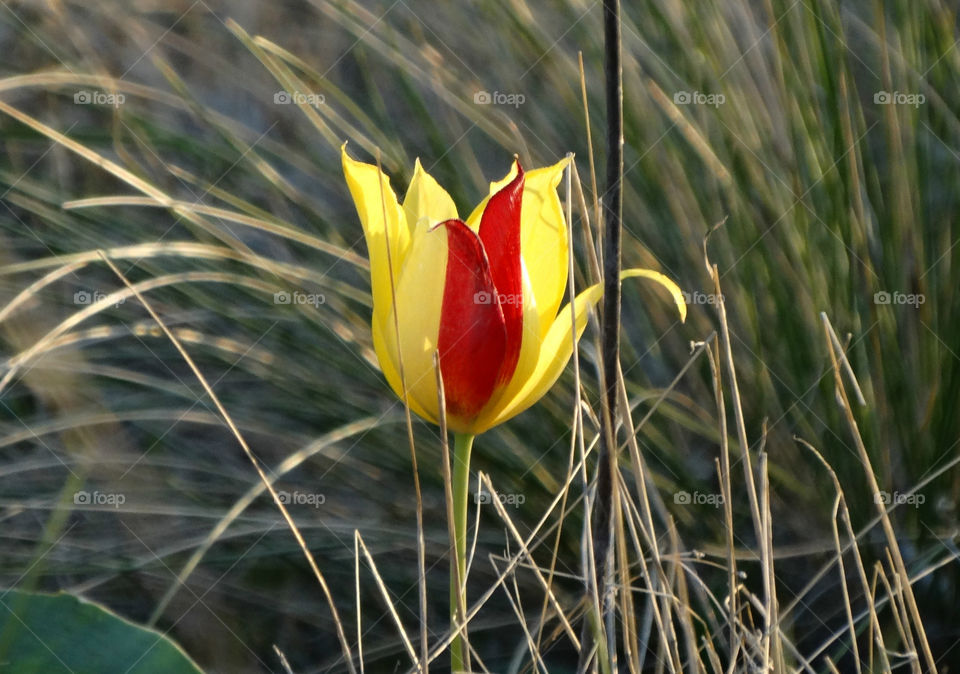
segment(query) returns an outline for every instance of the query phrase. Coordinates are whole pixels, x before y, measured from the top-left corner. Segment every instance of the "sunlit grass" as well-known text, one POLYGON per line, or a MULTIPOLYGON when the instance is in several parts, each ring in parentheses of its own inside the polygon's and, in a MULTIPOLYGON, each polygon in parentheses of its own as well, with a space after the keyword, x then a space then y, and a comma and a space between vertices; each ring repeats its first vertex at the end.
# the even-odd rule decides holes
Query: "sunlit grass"
MULTIPOLYGON (((576 52, 583 52, 594 144, 603 132, 600 6, 424 3, 200 4, 164 8, 105 2, 6 6, 2 11, 6 52, 1 83, 0 326, 7 360, 2 377, 3 584, 82 592, 170 633, 208 671, 282 671, 273 643, 285 653, 294 672, 345 671, 329 608, 297 545, 234 437, 173 343, 100 256, 101 249, 148 301, 190 355, 279 490, 325 498, 288 507, 327 580, 357 659, 357 615, 368 671, 413 667, 406 642, 419 657, 415 505, 402 411, 378 373, 370 339, 368 279, 361 232, 340 173, 339 144, 368 159, 377 151, 401 194, 417 156, 461 204, 476 203, 515 152, 532 167, 575 153, 584 199, 573 189, 577 287, 597 279, 585 239, 597 230, 576 52), (125 496, 121 506, 74 503, 77 491, 125 496), (116 106, 74 103, 83 91, 125 97, 116 106), (276 304, 281 292, 323 296, 323 304, 276 304), (308 93, 316 105, 274 104, 279 91, 308 93), (478 91, 513 96, 513 104, 475 104, 478 91), (392 618, 369 559, 391 598, 392 618)), ((781 655, 790 668, 853 671, 851 620, 863 671, 925 664, 871 490, 837 386, 821 312, 825 312, 850 362, 836 364, 880 489, 903 498, 889 513, 935 657, 956 663, 957 443, 960 436, 960 300, 955 299, 960 171, 960 61, 955 14, 937 2, 839 5, 805 0, 795 3, 641 3, 624 8, 626 151, 624 265, 660 268, 692 295, 685 326, 653 290, 625 284, 622 367, 636 445, 623 448, 626 493, 618 554, 622 604, 621 665, 624 670, 726 670, 734 653, 739 669, 781 655), (714 283, 704 262, 704 237, 718 269, 740 397, 733 397, 714 283), (741 403, 759 507, 751 513, 735 409, 741 403), (775 569, 780 630, 758 635, 771 604, 763 576, 775 569), (731 556, 736 562, 738 615, 729 615, 731 556), (884 104, 882 93, 924 97, 923 104, 884 104), (772 538, 763 566, 753 517, 772 538), (728 447, 730 487, 717 475, 728 447), (720 374, 724 414, 719 413, 713 372, 720 374)), ((478 442, 473 463, 499 493, 524 496, 518 507, 482 506, 470 570, 471 644, 489 671, 575 671, 583 603, 583 476, 593 477, 598 412, 596 331, 589 328, 580 350, 584 435, 573 438, 574 374, 569 371, 546 400, 478 442)), ((430 653, 444 653, 448 549, 438 431, 418 422, 415 429, 424 500, 430 653)))

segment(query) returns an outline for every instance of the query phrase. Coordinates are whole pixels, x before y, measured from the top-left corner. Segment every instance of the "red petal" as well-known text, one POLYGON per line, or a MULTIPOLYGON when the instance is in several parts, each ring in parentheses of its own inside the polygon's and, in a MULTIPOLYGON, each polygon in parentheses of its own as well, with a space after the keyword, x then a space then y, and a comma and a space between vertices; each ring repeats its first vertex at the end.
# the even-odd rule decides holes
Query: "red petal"
POLYGON ((481 217, 479 235, 489 262, 494 285, 498 292, 498 301, 503 312, 506 330, 506 352, 496 382, 501 385, 510 380, 518 362, 521 347, 523 328, 523 294, 520 239, 522 194, 524 185, 524 171, 517 160, 517 176, 489 199, 481 217))
POLYGON ((438 225, 446 228, 448 243, 447 264, 438 342, 438 347, 448 414, 467 421, 476 416, 490 398, 496 386, 506 350, 507 338, 503 312, 497 300, 497 290, 491 275, 490 265, 479 237, 460 220, 449 220, 438 225))

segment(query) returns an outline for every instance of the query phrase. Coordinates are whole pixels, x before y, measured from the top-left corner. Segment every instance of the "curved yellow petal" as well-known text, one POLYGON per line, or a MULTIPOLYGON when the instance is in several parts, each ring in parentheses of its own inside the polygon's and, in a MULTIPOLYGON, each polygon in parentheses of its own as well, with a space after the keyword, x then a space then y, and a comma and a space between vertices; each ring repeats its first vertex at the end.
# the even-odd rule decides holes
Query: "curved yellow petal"
POLYGON ((421 166, 418 158, 415 164, 414 174, 404 198, 403 208, 408 226, 413 233, 420 224, 431 226, 444 221, 458 218, 456 207, 451 197, 421 166))
MULTIPOLYGON (((476 433, 482 432, 511 418, 524 411, 540 399, 553 385, 561 374, 572 354, 573 342, 572 336, 573 322, 571 318, 571 307, 568 303, 557 316, 550 326, 542 343, 534 371, 519 381, 515 395, 511 398, 502 397, 496 409, 492 409, 478 421, 476 433)), ((621 278, 642 277, 657 282, 668 290, 677 307, 683 322, 686 316, 686 303, 678 286, 666 276, 658 272, 645 269, 629 269, 621 272, 621 278)), ((576 340, 580 338, 586 325, 589 310, 593 308, 603 295, 603 286, 597 283, 578 294, 574 303, 576 311, 576 340)), ((515 382, 511 381, 509 386, 513 386, 515 382)))
MULTIPOLYGON (((566 290, 568 265, 567 232, 562 207, 557 190, 563 171, 569 160, 565 158, 554 165, 525 172, 521 214, 521 254, 530 276, 533 291, 538 309, 541 339, 546 338, 546 332, 556 314, 566 290)), ((476 231, 479 226, 480 218, 488 200, 489 195, 470 215, 466 223, 476 231)), ((510 171, 505 178, 490 184, 490 196, 512 180, 517 171, 513 164, 510 171)))
POLYGON ((344 174, 362 225, 369 253, 374 311, 374 320, 381 319, 389 312, 392 300, 390 271, 392 266, 392 279, 395 286, 410 245, 411 233, 404 214, 390 185, 389 178, 375 166, 354 160, 347 155, 345 142, 341 149, 344 174), (388 244, 390 257, 388 263, 388 244))
POLYGON ((661 273, 652 270, 639 268, 631 268, 621 272, 621 279, 640 277, 648 279, 658 283, 670 292, 672 298, 680 314, 681 322, 685 322, 687 311, 687 305, 683 294, 679 286, 668 277, 661 273))
POLYGON ((402 397, 402 389, 399 376, 400 354, 403 358, 403 371, 411 409, 423 418, 436 423, 438 418, 438 400, 433 358, 437 348, 446 273, 447 247, 447 233, 444 227, 433 229, 423 225, 416 230, 396 288, 397 324, 390 310, 380 319, 374 318, 374 345, 384 373, 395 393, 402 397), (397 328, 399 328, 399 350, 397 340, 397 328))

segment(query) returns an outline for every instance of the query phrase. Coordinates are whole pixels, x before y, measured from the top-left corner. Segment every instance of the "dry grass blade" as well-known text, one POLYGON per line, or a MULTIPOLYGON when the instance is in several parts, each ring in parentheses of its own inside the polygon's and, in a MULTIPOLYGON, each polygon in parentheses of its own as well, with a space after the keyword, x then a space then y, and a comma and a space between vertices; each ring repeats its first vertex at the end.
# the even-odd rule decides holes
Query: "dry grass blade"
MULTIPOLYGON (((522 607, 519 590, 516 583, 516 572, 509 574, 513 587, 512 593, 506 584, 506 578, 501 575, 498 585, 502 588, 521 629, 533 664, 534 671, 541 671, 545 674, 549 671, 541 656, 541 650, 527 626, 527 619, 522 607)), ((488 558, 495 572, 500 576, 500 570, 497 565, 495 557, 491 554, 488 558)))
POLYGON ((708 358, 711 372, 719 425, 720 457, 718 464, 721 491, 724 499, 724 516, 726 527, 727 573, 728 593, 726 611, 728 626, 728 641, 729 649, 728 660, 731 664, 736 661, 736 651, 738 640, 738 581, 734 537, 734 527, 732 505, 732 491, 730 471, 729 440, 722 382, 722 371, 718 365, 720 361, 719 344, 715 339, 711 348, 707 349, 708 358))
POLYGON ((373 575, 377 586, 393 620, 405 649, 416 669, 423 667, 423 663, 420 663, 415 650, 408 636, 386 586, 372 556, 371 555, 359 531, 354 531, 355 540, 361 548, 373 575))
MULTIPOLYGON (((108 206, 131 206, 171 208, 182 212, 206 215, 225 221, 243 225, 302 244, 335 257, 339 261, 344 261, 360 269, 369 270, 369 262, 364 258, 349 250, 279 222, 275 222, 204 204, 172 199, 162 202, 152 197, 120 196, 102 196, 68 201, 63 204, 63 209, 72 210, 108 206)), ((238 252, 238 259, 253 258, 279 265, 272 260, 238 252)))
POLYGON ((281 665, 286 673, 287 674, 295 674, 290 666, 285 654, 275 643, 273 648, 281 663, 281 665))
MULTIPOLYGON (((266 490, 266 485, 259 481, 237 500, 196 548, 178 574, 176 579, 155 607, 148 624, 153 625, 160 618, 175 595, 186 582, 210 549, 251 504, 266 490)), ((269 481, 272 485, 279 479, 328 447, 350 436, 364 433, 382 423, 382 419, 378 417, 370 417, 352 423, 325 435, 301 450, 292 454, 271 471, 269 481)), ((362 653, 359 660, 362 664, 362 653)), ((340 460, 344 457, 336 457, 340 460)))
POLYGON ((762 552, 766 548, 760 543, 764 538, 756 486, 746 429, 730 336, 724 299, 720 285, 720 278, 717 266, 708 262, 714 284, 717 311, 721 326, 720 336, 723 362, 726 367, 730 382, 732 403, 735 415, 737 435, 744 467, 744 474, 756 541, 762 552))
MULTIPOLYGON (((276 272, 279 276, 316 282, 324 280, 324 276, 307 267, 272 260, 257 255, 253 255, 227 247, 189 241, 175 241, 171 240, 102 249, 113 260, 130 259, 137 261, 150 258, 175 257, 186 259, 232 260, 243 262, 257 268, 276 272)), ((18 274, 37 270, 66 265, 84 264, 99 260, 99 250, 90 250, 53 257, 46 257, 5 265, 0 270, 0 276, 18 274)), ((357 291, 350 292, 348 288, 342 287, 346 294, 360 299, 362 295, 357 291)))
POLYGON ((505 507, 499 499, 490 479, 485 473, 479 472, 480 483, 485 484, 491 495, 491 502, 512 537, 520 547, 520 552, 516 555, 517 559, 528 558, 531 562, 531 567, 539 583, 542 587, 561 620, 568 636, 578 649, 580 644, 564 614, 561 605, 536 564, 527 543, 519 533, 505 507))
POLYGON ((354 576, 355 584, 356 626, 358 659, 360 667, 360 673, 364 674, 365 670, 363 651, 362 612, 361 595, 360 570, 360 563, 359 540, 357 536, 354 536, 354 576))
POLYGON ((140 298, 144 292, 168 285, 195 282, 213 282, 248 287, 265 293, 272 291, 273 286, 255 279, 238 275, 219 272, 185 272, 156 278, 130 285, 126 288, 110 293, 94 303, 72 314, 34 342, 28 349, 11 357, 7 362, 7 372, 0 381, 0 391, 5 390, 20 369, 32 360, 43 354, 56 344, 59 337, 91 316, 130 297, 140 298))
MULTIPOLYGON (((765 663, 769 663, 775 671, 783 671, 785 667, 782 645, 779 617, 779 609, 776 591, 776 579, 774 563, 772 516, 770 508, 770 490, 768 468, 768 456, 765 450, 760 451, 760 473, 761 487, 760 491, 764 537, 761 543, 765 550, 765 564, 763 570, 765 593, 765 615, 767 616, 763 644, 765 663)), ((766 423, 764 423, 763 434, 764 440, 762 444, 765 445, 766 437, 766 423)))
POLYGON ((74 140, 4 102, 0 100, 0 111, 66 148, 155 200, 160 205, 171 208, 179 217, 205 230, 218 239, 229 241, 243 249, 246 248, 232 237, 224 235, 220 230, 190 210, 175 205, 176 201, 166 193, 149 182, 142 179, 113 161, 83 144, 74 140))
POLYGON ((355 672, 352 654, 333 597, 326 580, 289 512, 280 499, 269 479, 244 438, 237 428, 229 414, 181 343, 156 313, 153 308, 116 266, 105 254, 101 253, 103 260, 137 298, 181 355, 192 371, 208 396, 212 400, 257 473, 291 530, 324 594, 333 617, 344 660, 350 672, 355 672))
POLYGON ((676 565, 677 571, 675 578, 676 589, 674 594, 678 604, 677 614, 684 637, 684 641, 686 648, 686 663, 687 671, 691 674, 696 674, 704 670, 702 663, 698 655, 696 645, 696 634, 691 617, 693 612, 690 601, 686 577, 687 570, 682 561, 682 553, 680 539, 673 518, 669 518, 668 523, 668 531, 671 548, 671 557, 677 561, 676 565))
MULTIPOLYGON (((886 581, 888 575, 884 569, 880 576, 885 582, 885 588, 890 598, 890 606, 900 638, 906 648, 906 657, 914 674, 920 674, 920 663, 912 631, 909 627, 910 621, 906 604, 904 600, 903 587, 898 574, 894 571, 889 549, 885 549, 889 571, 889 575, 893 580, 893 589, 886 581)), ((882 562, 878 561, 877 565, 882 568, 882 562)))
MULTIPOLYGON (((416 502, 416 513, 418 560, 418 589, 420 617, 420 634, 421 658, 415 660, 426 674, 428 664, 427 605, 425 547, 423 523, 423 505, 409 397, 402 353, 398 350, 397 360, 405 415, 408 445, 410 452, 416 502)), ((397 308, 393 254, 390 242, 390 236, 385 236, 385 240, 391 296, 391 314, 393 319, 394 335, 397 344, 402 344, 399 323, 399 317, 397 308)), ((378 180, 383 224, 387 222, 387 207, 382 180, 378 180)), ((379 149, 376 153, 377 170, 382 174, 382 170, 379 149)), ((440 405, 441 415, 445 414, 445 406, 440 405)), ((439 363, 437 369, 439 378, 439 363)))
MULTIPOLYGON (((869 616, 869 624, 873 639, 867 641, 872 645, 868 662, 872 670, 872 647, 874 639, 882 660, 882 671, 890 671, 890 665, 886 657, 886 648, 883 641, 883 635, 877 614, 877 605, 874 600, 875 592, 868 581, 866 572, 857 543, 857 538, 852 529, 842 487, 833 469, 819 451, 809 443, 797 436, 796 441, 812 452, 830 474, 836 493, 835 507, 841 508, 842 516, 849 542, 847 548, 841 547, 839 535, 836 531, 836 514, 833 523, 837 562, 842 570, 842 557, 847 549, 852 548, 858 576, 867 604, 869 616)), ((852 610, 846 590, 845 576, 843 582, 847 611, 854 653, 858 652, 855 635, 854 620, 850 614, 852 610)), ((827 647, 825 645, 812 655, 811 659, 816 657, 827 647)), ((858 658, 857 667, 861 667, 858 658)))
MULTIPOLYGON (((592 196, 594 211, 594 221, 599 228, 602 221, 600 206, 600 197, 596 175, 588 101, 582 51, 578 51, 578 61, 581 98, 583 103, 584 122, 588 151, 592 196)), ((584 217, 588 219, 588 214, 584 205, 584 217)), ((599 279, 599 264, 596 275, 599 279)), ((581 202, 583 197, 581 189, 581 202)))
MULTIPOLYGON (((636 439, 640 426, 634 428, 624 380, 621 371, 619 379, 619 394, 624 413, 623 418, 627 434, 627 445, 630 449, 631 467, 638 496, 639 510, 638 526, 643 539, 643 543, 650 552, 654 573, 650 574, 647 570, 639 540, 636 544, 637 553, 641 560, 644 576, 651 591, 655 593, 657 588, 662 586, 664 594, 668 593, 671 585, 664 570, 660 553, 651 509, 646 465, 636 439)), ((679 672, 682 668, 673 624, 672 607, 673 603, 665 598, 660 602, 651 597, 653 613, 659 632, 666 641, 670 656, 668 661, 671 672, 679 672)), ((666 396, 679 380, 681 373, 661 395, 652 407, 656 407, 666 396)))
MULTIPOLYGON (((626 530, 624 523, 624 509, 622 504, 616 510, 617 515, 615 525, 615 575, 618 585, 620 619, 624 657, 631 674, 639 674, 640 670, 638 652, 641 647, 637 639, 636 624, 636 611, 634 598, 632 590, 633 580, 626 530)), ((621 483, 620 488, 620 495, 621 501, 625 499, 622 476, 617 476, 621 483)), ((629 511, 625 516, 629 518, 629 511)))
POLYGON ((860 674, 861 670, 861 662, 857 640, 857 631, 852 612, 851 598, 849 593, 843 559, 843 552, 839 536, 839 529, 837 525, 837 521, 842 500, 842 494, 838 492, 833 506, 832 529, 837 559, 840 582, 844 600, 844 609, 848 624, 851 648, 854 657, 856 672, 860 674))
MULTIPOLYGON (((575 167, 573 154, 567 154, 568 164, 564 174, 565 188, 565 210, 568 244, 568 284, 567 291, 570 298, 571 332, 575 399, 574 399, 573 422, 567 470, 567 482, 572 479, 575 452, 579 443, 581 456, 583 452, 583 420, 581 406, 581 385, 578 341, 576 337, 576 305, 575 270, 573 252, 572 184, 575 167)), ((556 534, 547 576, 547 588, 552 591, 555 568, 561 542, 562 526, 567 514, 567 504, 568 490, 563 488, 556 534)), ((545 594, 541 609, 536 638, 535 651, 539 652, 542 641, 543 631, 549 606, 548 596, 545 594)))
POLYGON ((835 352, 840 360, 854 390, 857 400, 860 405, 866 405, 866 401, 860 386, 855 375, 852 367, 847 357, 846 350, 842 345, 831 324, 827 323, 828 333, 834 347, 835 352))
POLYGON ((8 302, 0 311, 0 323, 7 319, 14 311, 36 295, 38 291, 66 276, 72 274, 85 266, 86 262, 78 261, 68 264, 64 264, 60 267, 49 272, 45 275, 32 283, 8 302))
POLYGON ((821 318, 824 328, 827 346, 833 368, 836 388, 842 400, 844 413, 858 452, 869 486, 869 491, 881 519, 882 526, 892 558, 894 569, 902 588, 912 627, 916 632, 917 639, 928 671, 937 672, 937 662, 931 650, 910 581, 910 577, 906 569, 893 526, 885 507, 871 462, 852 411, 840 373, 840 368, 830 335, 830 323, 825 313, 821 313, 821 318))
MULTIPOLYGON (((648 595, 648 602, 644 622, 644 626, 641 630, 642 637, 638 634, 635 650, 638 656, 637 668, 642 671, 651 627, 655 621, 659 635, 674 646, 676 642, 673 632, 672 620, 665 620, 663 616, 670 615, 669 604, 673 597, 669 592, 669 588, 658 589, 666 584, 667 576, 658 560, 655 573, 651 575, 650 567, 655 565, 646 561, 644 554, 644 544, 648 548, 652 548, 643 524, 643 517, 637 505, 627 497, 628 492, 625 481, 621 475, 622 506, 627 510, 628 516, 624 520, 627 526, 639 564, 641 577, 648 595), (644 539, 642 543, 638 528, 643 534, 644 539)), ((670 648, 671 658, 667 663, 673 671, 679 671, 679 653, 674 658, 675 648, 670 648)), ((658 667, 663 667, 663 658, 658 658, 658 667)))

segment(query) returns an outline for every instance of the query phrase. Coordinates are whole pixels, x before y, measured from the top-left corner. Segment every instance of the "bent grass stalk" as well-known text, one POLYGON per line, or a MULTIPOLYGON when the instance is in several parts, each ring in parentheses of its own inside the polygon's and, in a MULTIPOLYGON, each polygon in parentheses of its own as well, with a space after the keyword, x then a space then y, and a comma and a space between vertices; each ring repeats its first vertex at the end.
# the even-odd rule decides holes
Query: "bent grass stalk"
MULTIPOLYGON (((408 442, 410 451, 416 501, 417 540, 418 560, 418 592, 420 615, 420 638, 422 671, 426 674, 428 648, 427 629, 427 609, 424 532, 423 534, 423 505, 410 407, 402 354, 398 354, 398 368, 401 381, 408 442)), ((393 326, 398 345, 400 341, 399 319, 396 307, 396 290, 394 282, 394 269, 389 236, 385 236, 391 295, 393 326)), ((383 181, 379 180, 379 185, 381 209, 384 227, 387 221, 385 196, 383 190, 383 181)), ((379 147, 376 153, 377 171, 382 175, 382 169, 379 147)))
POLYGON ((214 392, 209 383, 181 343, 140 292, 136 290, 129 280, 102 251, 98 251, 102 259, 136 297, 180 354, 212 401, 254 468, 262 483, 269 492, 274 503, 278 508, 305 556, 307 562, 319 584, 327 602, 333 618, 344 661, 351 674, 355 674, 356 670, 353 663, 353 656, 343 628, 330 587, 315 560, 300 531, 285 505, 280 499, 269 478, 218 396, 214 392))

